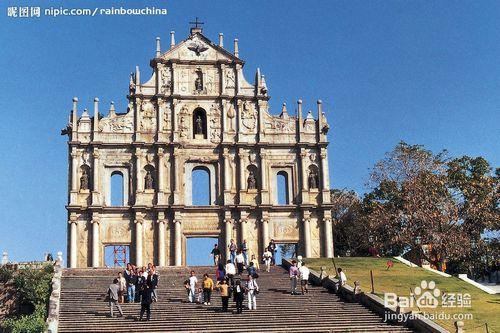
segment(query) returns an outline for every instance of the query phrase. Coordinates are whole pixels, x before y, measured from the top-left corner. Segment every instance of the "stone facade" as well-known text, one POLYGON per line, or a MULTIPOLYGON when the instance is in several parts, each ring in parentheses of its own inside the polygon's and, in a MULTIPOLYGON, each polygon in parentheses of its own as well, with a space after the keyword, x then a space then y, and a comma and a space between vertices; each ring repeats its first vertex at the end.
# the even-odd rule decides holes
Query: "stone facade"
POLYGON ((169 50, 162 54, 158 38, 156 56, 149 62, 154 74, 144 82, 138 69, 131 75, 127 111, 119 114, 112 103, 108 115, 99 114, 99 100, 95 98, 93 118, 86 109, 78 118, 77 101, 74 97, 70 121, 64 132, 69 137, 68 253, 68 267, 99 267, 104 265, 104 246, 118 244, 130 246, 131 261, 141 265, 152 262, 160 266, 185 265, 186 238, 204 236, 217 237, 221 248, 226 248, 230 238, 236 239, 239 245, 246 238, 251 251, 260 257, 269 240, 299 244, 299 253, 306 257, 333 256, 332 224, 331 220, 326 135, 328 128, 321 101, 317 102, 317 119, 309 112, 302 116, 302 102, 298 100, 296 116, 290 116, 284 103, 279 116, 269 114, 268 89, 263 75, 258 70, 252 85, 243 76, 244 61, 238 57, 238 41, 234 40, 234 53, 224 50, 222 33, 217 45, 204 36, 200 28, 192 28, 189 38, 176 45, 172 32, 169 50), (192 170, 207 170, 210 181, 210 206, 192 206, 192 170), (111 206, 111 177, 116 174, 123 176, 123 205, 111 206), (277 205, 277 174, 284 176, 287 182, 288 204, 277 205))

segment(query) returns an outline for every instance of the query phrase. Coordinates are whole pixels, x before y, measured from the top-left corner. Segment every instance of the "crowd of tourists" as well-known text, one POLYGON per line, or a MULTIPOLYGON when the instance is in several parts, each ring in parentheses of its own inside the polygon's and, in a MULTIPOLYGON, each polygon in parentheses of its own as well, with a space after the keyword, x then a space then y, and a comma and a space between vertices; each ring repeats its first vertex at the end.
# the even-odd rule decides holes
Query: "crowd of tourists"
MULTIPOLYGON (((233 300, 236 314, 242 314, 246 297, 246 310, 257 310, 257 296, 260 291, 258 280, 260 269, 259 261, 265 265, 264 271, 269 272, 271 266, 276 264, 276 245, 272 239, 264 252, 262 258, 258 259, 254 255, 248 256, 249 250, 246 240, 238 247, 233 239, 228 246, 229 258, 226 262, 222 262, 222 254, 216 243, 211 253, 215 267, 214 280, 209 272, 205 272, 199 281, 195 271, 191 271, 184 284, 187 296, 187 302, 211 306, 212 300, 212 294, 216 291, 220 294, 221 302, 221 311, 225 312, 229 311, 229 300, 233 300)), ((127 303, 141 303, 141 308, 138 320, 143 320, 144 314, 149 321, 151 317, 151 304, 158 301, 158 295, 157 291, 159 280, 159 275, 154 265, 150 263, 147 267, 137 267, 129 263, 124 271, 120 272, 109 287, 108 292, 110 311, 110 316, 113 317, 114 307, 118 310, 120 316, 124 316, 120 304, 127 303)), ((290 295, 297 295, 299 284, 301 294, 308 294, 309 268, 301 260, 297 261, 293 260, 289 270, 290 286, 290 295)))

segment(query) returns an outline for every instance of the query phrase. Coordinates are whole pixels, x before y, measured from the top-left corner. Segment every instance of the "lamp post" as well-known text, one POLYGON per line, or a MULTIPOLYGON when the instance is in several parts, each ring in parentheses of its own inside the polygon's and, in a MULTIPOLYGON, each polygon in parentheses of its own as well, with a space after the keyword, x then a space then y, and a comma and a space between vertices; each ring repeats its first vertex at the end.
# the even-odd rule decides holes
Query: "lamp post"
POLYGON ((422 267, 422 255, 421 250, 422 250, 421 246, 422 240, 421 236, 416 236, 415 241, 416 246, 417 250, 417 259, 420 267, 421 265, 422 267))

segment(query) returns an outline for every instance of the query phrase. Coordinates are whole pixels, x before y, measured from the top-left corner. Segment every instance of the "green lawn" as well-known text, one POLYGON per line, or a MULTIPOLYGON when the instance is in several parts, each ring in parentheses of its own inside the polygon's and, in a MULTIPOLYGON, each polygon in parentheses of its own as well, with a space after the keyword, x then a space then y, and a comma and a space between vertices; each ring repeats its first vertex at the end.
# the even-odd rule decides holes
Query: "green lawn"
MULTIPOLYGON (((439 307, 435 309, 422 309, 423 312, 436 313, 442 312, 454 314, 465 313, 470 313, 474 316, 472 320, 464 320, 466 332, 487 332, 484 325, 487 321, 490 333, 495 332, 500 333, 500 295, 490 295, 471 285, 455 277, 444 277, 418 267, 411 268, 394 259, 388 258, 354 257, 335 258, 336 267, 341 267, 347 276, 348 284, 352 286, 357 279, 360 283, 363 292, 371 292, 370 271, 373 270, 375 294, 384 299, 384 292, 392 292, 402 296, 409 296, 411 287, 413 291, 423 280, 435 282, 437 288, 446 293, 467 293, 471 295, 471 307, 461 308, 439 307), (394 266, 387 271, 387 260, 392 260, 394 266)), ((321 266, 325 266, 330 276, 335 276, 332 259, 303 259, 310 267, 319 272, 321 266)), ((435 321, 452 332, 454 320, 443 320, 435 321)), ((413 310, 418 311, 414 306, 413 310)))

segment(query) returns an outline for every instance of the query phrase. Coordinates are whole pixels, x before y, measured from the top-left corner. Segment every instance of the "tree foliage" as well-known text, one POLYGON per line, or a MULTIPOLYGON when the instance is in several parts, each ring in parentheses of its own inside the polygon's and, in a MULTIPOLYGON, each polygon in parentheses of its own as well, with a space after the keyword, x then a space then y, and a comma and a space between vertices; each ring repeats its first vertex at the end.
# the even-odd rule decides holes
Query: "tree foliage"
POLYGON ((372 168, 368 185, 370 190, 361 200, 351 192, 347 191, 332 190, 333 216, 336 221, 336 249, 346 247, 357 252, 367 246, 363 240, 369 238, 371 244, 384 254, 389 255, 401 254, 412 249, 421 249, 421 245, 426 245, 429 250, 420 253, 421 257, 437 267, 445 261, 477 261, 480 254, 497 252, 493 247, 499 242, 484 236, 500 229, 499 200, 500 195, 499 186, 500 170, 496 169, 494 174, 488 162, 483 158, 465 156, 449 160, 446 150, 436 154, 420 145, 412 145, 401 142, 372 168))

